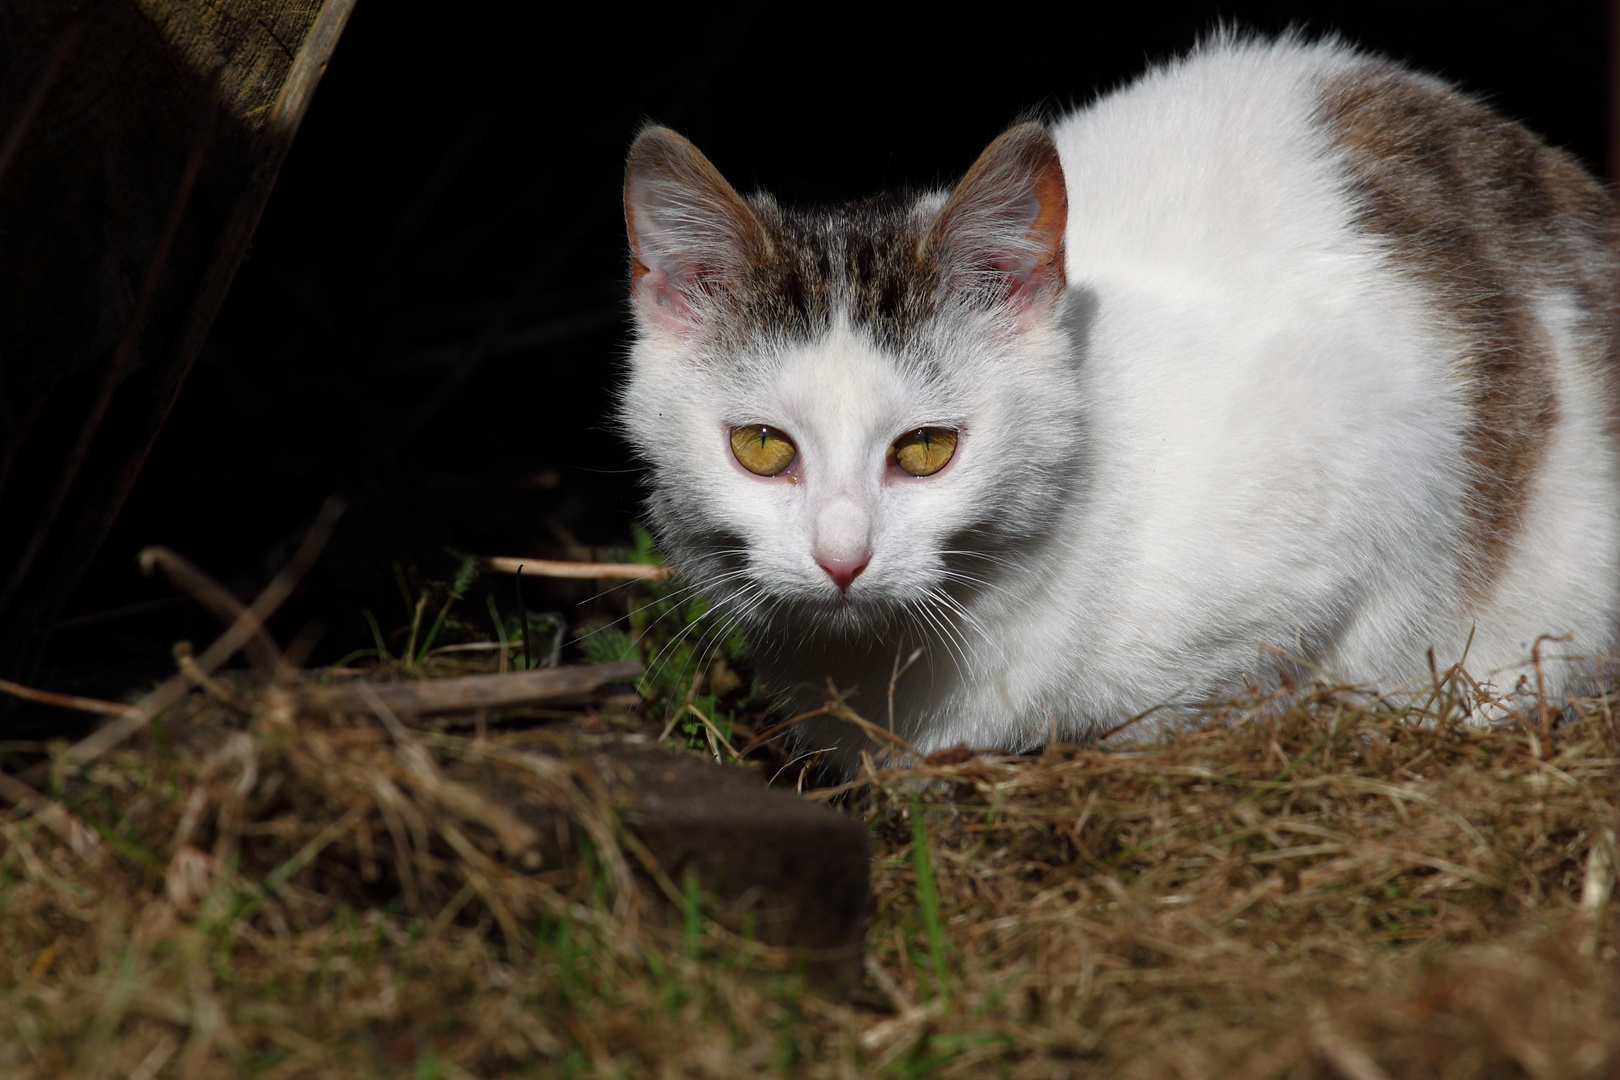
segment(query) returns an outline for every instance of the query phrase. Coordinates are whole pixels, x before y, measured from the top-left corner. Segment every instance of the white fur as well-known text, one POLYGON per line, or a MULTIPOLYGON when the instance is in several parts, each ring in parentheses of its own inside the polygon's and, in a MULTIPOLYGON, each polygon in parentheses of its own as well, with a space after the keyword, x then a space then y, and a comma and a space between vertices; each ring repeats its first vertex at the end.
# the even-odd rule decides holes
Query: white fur
MULTIPOLYGON (((722 616, 749 625, 763 678, 795 709, 820 705, 829 676, 866 718, 884 723, 891 674, 919 644, 925 655, 898 680, 893 701, 899 732, 924 752, 954 745, 1024 749, 1057 732, 1084 737, 1143 712, 1274 679, 1281 649, 1356 683, 1385 688, 1428 676, 1428 649, 1442 669, 1469 651, 1469 671, 1511 689, 1540 635, 1573 634, 1561 653, 1588 657, 1609 649, 1620 602, 1620 460, 1608 430, 1601 374, 1581 356, 1572 297, 1548 294, 1537 304, 1556 348, 1560 421, 1524 514, 1522 538, 1481 611, 1468 611, 1458 569, 1463 530, 1465 388, 1453 373, 1455 347, 1421 289, 1394 273, 1376 241, 1356 230, 1341 161, 1315 116, 1322 82, 1358 59, 1339 45, 1214 44, 1054 126, 1069 197, 1063 317, 1022 334, 984 323, 942 326, 954 365, 944 385, 929 384, 845 322, 813 345, 781 345, 739 366, 705 361, 677 335, 643 317, 622 410, 633 440, 655 469, 654 518, 679 561, 694 521, 742 538, 729 581, 710 583, 722 616), (796 438, 803 467, 795 482, 754 478, 732 460, 725 433, 741 423, 771 423, 796 438), (962 428, 956 460, 938 477, 896 479, 883 470, 883 449, 900 433, 926 424, 962 428), (956 560, 989 586, 947 579, 941 547, 994 506, 994 547, 956 560), (842 600, 813 556, 817 547, 855 548, 868 543, 871 563, 842 600)), ((807 746, 833 748, 845 760, 863 741, 846 726, 826 719, 808 726, 807 746)), ((1577 688, 1582 667, 1549 665, 1552 695, 1577 688)))

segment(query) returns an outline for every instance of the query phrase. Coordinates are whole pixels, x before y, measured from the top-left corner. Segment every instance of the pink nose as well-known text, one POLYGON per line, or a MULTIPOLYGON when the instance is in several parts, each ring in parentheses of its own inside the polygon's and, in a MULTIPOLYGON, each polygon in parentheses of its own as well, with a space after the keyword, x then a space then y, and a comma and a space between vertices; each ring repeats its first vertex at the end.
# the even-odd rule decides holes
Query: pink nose
POLYGON ((846 592, 853 580, 868 566, 870 555, 862 555, 856 558, 845 559, 818 557, 818 563, 824 569, 841 592, 846 592))

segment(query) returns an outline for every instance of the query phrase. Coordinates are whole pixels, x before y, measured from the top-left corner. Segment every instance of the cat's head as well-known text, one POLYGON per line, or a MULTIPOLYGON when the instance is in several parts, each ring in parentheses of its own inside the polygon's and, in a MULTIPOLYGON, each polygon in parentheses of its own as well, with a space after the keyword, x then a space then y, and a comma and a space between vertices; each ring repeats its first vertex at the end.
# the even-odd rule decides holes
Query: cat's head
POLYGON ((728 614, 756 627, 787 616, 799 631, 862 632, 892 625, 897 610, 947 612, 952 597, 995 581, 1018 545, 1034 542, 1048 530, 1081 455, 1072 351, 1063 328, 1065 184, 1055 145, 1044 127, 1026 122, 998 137, 951 193, 886 197, 814 210, 779 206, 767 195, 743 199, 689 141, 660 126, 643 129, 629 155, 625 191, 636 336, 620 413, 630 438, 651 468, 649 506, 655 531, 674 563, 728 614))

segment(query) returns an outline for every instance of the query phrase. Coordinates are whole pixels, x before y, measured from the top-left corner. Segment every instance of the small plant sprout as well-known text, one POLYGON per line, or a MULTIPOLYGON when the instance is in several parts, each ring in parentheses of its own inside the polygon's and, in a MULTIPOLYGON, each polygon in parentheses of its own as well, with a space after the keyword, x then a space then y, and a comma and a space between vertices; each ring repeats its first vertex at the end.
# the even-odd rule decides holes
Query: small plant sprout
POLYGON ((415 663, 419 665, 425 660, 453 604, 464 598, 477 576, 477 560, 471 556, 463 556, 449 588, 443 604, 437 614, 432 625, 415 658, 415 663))

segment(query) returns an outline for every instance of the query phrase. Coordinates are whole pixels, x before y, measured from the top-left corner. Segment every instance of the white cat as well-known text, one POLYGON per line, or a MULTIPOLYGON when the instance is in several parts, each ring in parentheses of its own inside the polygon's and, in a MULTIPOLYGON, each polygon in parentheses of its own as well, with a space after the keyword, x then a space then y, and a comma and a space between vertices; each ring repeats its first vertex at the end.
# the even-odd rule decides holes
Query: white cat
MULTIPOLYGON (((1511 692, 1541 635, 1571 635, 1540 648, 1552 700, 1588 686, 1615 642, 1620 604, 1620 372, 1609 196, 1572 158, 1444 84, 1336 44, 1222 38, 1049 127, 1021 123, 993 142, 954 191, 803 210, 736 193, 690 143, 663 127, 643 130, 630 152, 625 193, 637 328, 621 419, 650 470, 650 520, 676 567, 749 633, 762 679, 794 711, 819 707, 831 680, 869 720, 886 723, 891 675, 921 648, 894 687, 895 730, 923 753, 958 744, 1024 750, 1057 733, 1084 738, 1157 706, 1197 702, 1250 682, 1272 686, 1288 655, 1355 683, 1388 688, 1463 658, 1474 676, 1511 692)), ((825 716, 802 726, 801 744, 848 768, 866 736, 825 716)))

